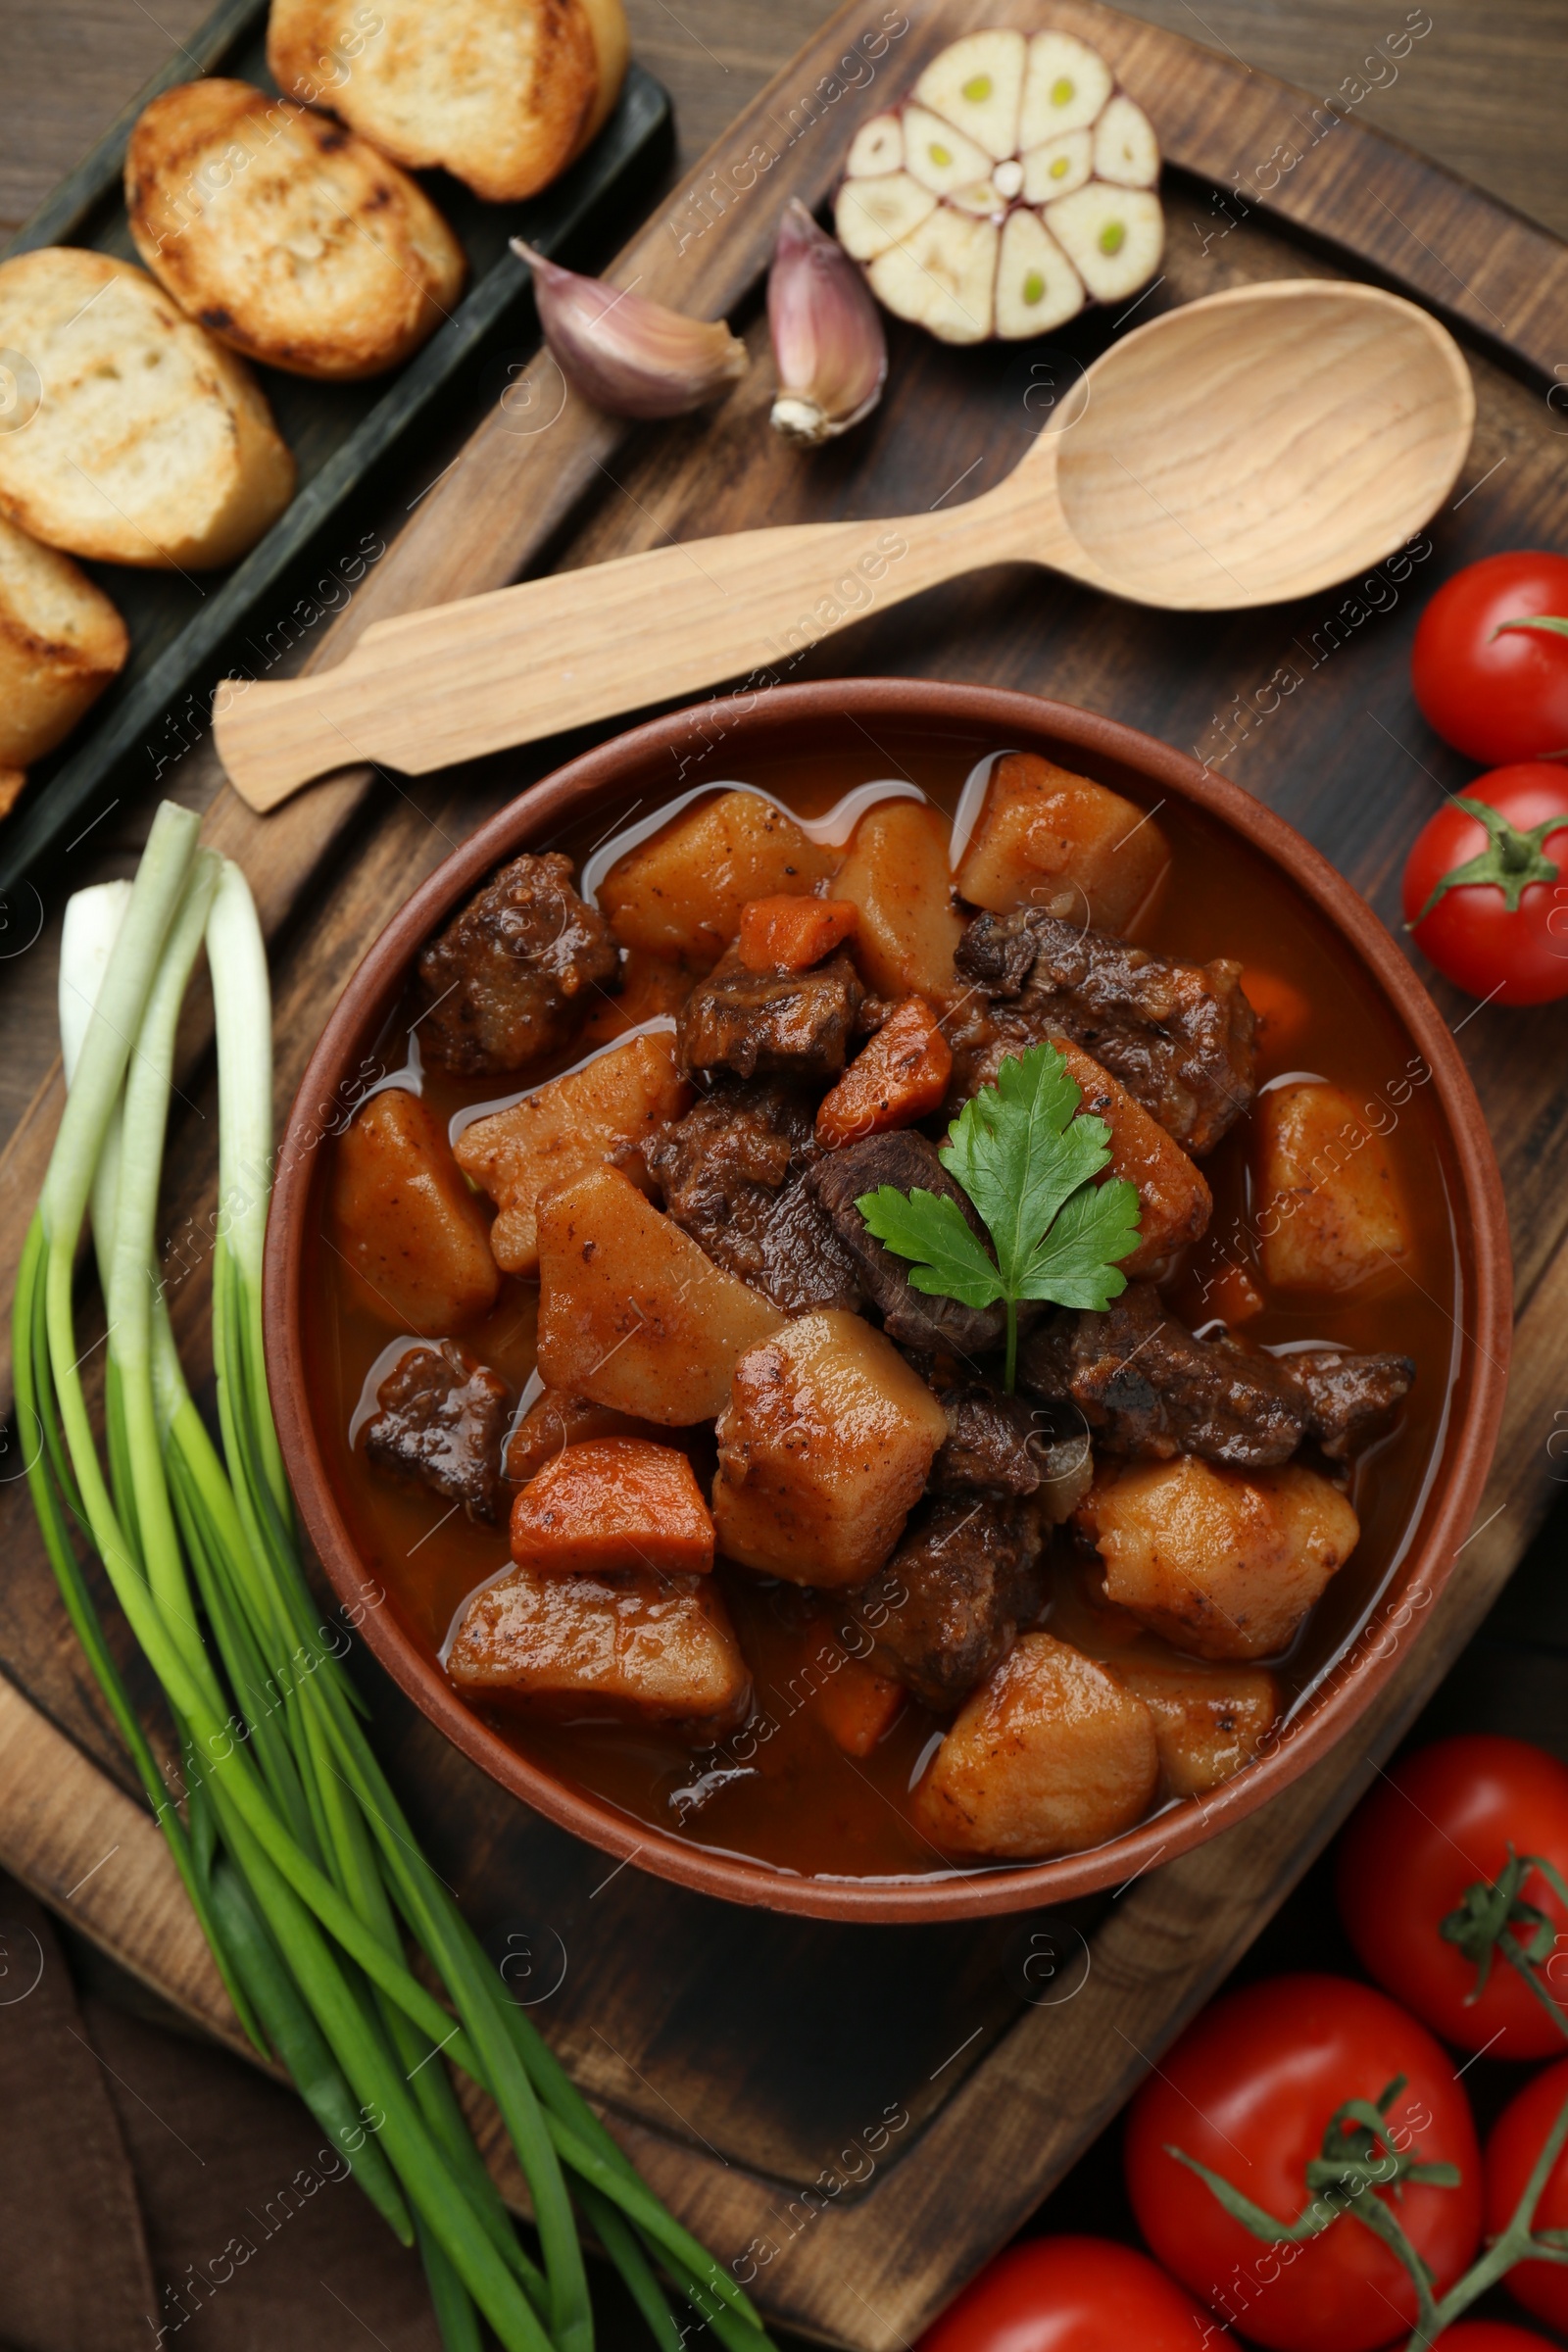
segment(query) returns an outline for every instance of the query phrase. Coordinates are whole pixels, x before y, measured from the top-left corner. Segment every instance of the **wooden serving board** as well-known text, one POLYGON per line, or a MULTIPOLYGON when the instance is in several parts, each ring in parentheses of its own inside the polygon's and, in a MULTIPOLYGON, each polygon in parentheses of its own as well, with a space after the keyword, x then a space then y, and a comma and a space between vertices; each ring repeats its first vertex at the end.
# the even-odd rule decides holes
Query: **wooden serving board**
MULTIPOLYGON (((874 2352, 904 2344, 1060 2177, 1281 1902, 1474 1630, 1554 1495, 1568 1351, 1568 1200, 1555 1177, 1568 1127, 1564 1013, 1480 1007, 1439 987, 1495 1135, 1513 1220, 1520 1325, 1509 1405, 1492 1486, 1441 1605, 1407 1632, 1403 1670, 1342 1748, 1244 1826, 1072 1918, 1036 1916, 940 1929, 853 1929, 740 1912, 658 1884, 576 1845, 498 1793, 365 1665, 379 1740, 416 1821, 521 1996, 661 2188, 784 2323, 874 2352)), ((1568 247, 1347 116, 1327 129, 1307 99, 1232 61, 1081 0, 947 0, 909 12, 853 0, 764 93, 625 250, 613 274, 686 310, 728 314, 764 354, 758 291, 785 198, 823 199, 854 128, 957 30, 999 21, 1070 26, 1099 44, 1156 122, 1168 156, 1166 274, 1139 314, 1247 279, 1342 272, 1385 281, 1441 311, 1470 353, 1480 404, 1476 443, 1453 500, 1407 555, 1305 606, 1213 618, 1136 612, 1034 573, 999 569, 864 621, 805 658, 790 674, 924 673, 1039 690, 1105 710, 1206 757, 1294 819, 1395 923, 1402 851, 1438 798, 1472 772, 1426 732, 1408 695, 1409 639, 1423 599, 1456 565, 1510 543, 1568 547, 1561 414, 1548 404, 1568 285, 1568 247)), ((765 355, 717 415, 636 432, 564 398, 548 360, 528 368, 397 539, 317 659, 336 659, 368 620, 518 577, 756 521, 889 514, 969 496, 997 480, 1114 322, 1105 318, 1050 345, 951 352, 896 328, 888 398, 865 429, 809 458, 770 437, 765 355)), ((74 1655, 14 1475, 0 1501, 0 1859, 184 2008, 222 2031, 222 1996, 74 1655)), ((181 796, 210 803, 208 836, 245 863, 274 943, 280 1112, 336 990, 390 910, 473 824, 584 738, 413 782, 350 771, 260 820, 227 794, 205 743, 177 771, 181 796)), ((213 1196, 214 1107, 196 1020, 171 1159, 171 1259, 197 1273, 213 1196)), ((58 1087, 44 1088, 0 1165, 0 1232, 13 1258, 59 1112, 58 1087)), ((180 1278, 173 1294, 183 1343, 202 1350, 202 1281, 180 1278)), ((723 739, 722 711, 693 731, 693 752, 723 739)))

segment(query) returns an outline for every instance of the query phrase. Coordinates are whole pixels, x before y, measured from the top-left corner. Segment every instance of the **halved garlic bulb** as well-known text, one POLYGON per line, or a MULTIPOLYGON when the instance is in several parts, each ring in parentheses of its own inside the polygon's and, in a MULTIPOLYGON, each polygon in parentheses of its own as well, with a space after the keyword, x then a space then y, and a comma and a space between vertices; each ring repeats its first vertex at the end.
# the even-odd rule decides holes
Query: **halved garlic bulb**
POLYGON ((1073 34, 995 28, 964 35, 933 58, 904 102, 864 122, 853 140, 835 206, 835 231, 885 308, 950 342, 1024 338, 1054 330, 1092 302, 1122 302, 1152 278, 1163 251, 1164 223, 1156 187, 1161 160, 1149 117, 1115 85, 1105 60, 1073 34))

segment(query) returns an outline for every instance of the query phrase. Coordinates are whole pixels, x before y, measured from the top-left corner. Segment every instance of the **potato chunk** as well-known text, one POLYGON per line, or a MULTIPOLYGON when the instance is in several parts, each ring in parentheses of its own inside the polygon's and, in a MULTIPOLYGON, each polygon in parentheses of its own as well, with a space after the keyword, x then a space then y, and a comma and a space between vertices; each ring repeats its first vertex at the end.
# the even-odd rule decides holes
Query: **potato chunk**
POLYGON ((490 1247, 498 1264, 508 1272, 531 1277, 539 1268, 537 1209, 542 1197, 626 1147, 640 1144, 691 1106, 694 1091, 676 1068, 674 1034, 662 1032, 626 1041, 534 1091, 517 1103, 468 1124, 460 1134, 454 1151, 459 1166, 496 1201, 500 1211, 490 1232, 490 1247))
POLYGON ((683 1726, 715 1737, 743 1720, 750 1702, 750 1675, 712 1577, 666 1577, 645 1569, 624 1575, 542 1576, 531 1566, 516 1566, 473 1596, 465 1609, 448 1654, 447 1672, 461 1692, 473 1697, 517 1700, 554 1719, 612 1717, 636 1723, 683 1726))
POLYGON ((498 1296, 500 1277, 489 1247, 483 1207, 463 1183, 441 1126, 421 1099, 400 1088, 372 1095, 337 1144, 331 1194, 332 1220, 338 1244, 354 1272, 361 1298, 384 1322, 426 1336, 445 1335, 467 1319, 487 1311, 498 1296))
POLYGON ((628 949, 645 949, 706 970, 740 933, 743 906, 750 901, 788 895, 808 896, 839 863, 839 853, 813 846, 793 820, 757 793, 737 789, 692 806, 660 834, 626 852, 607 873, 597 896, 617 939, 628 949))
POLYGON ((1036 755, 1012 753, 997 762, 979 821, 966 848, 956 878, 959 895, 971 904, 1002 915, 1029 906, 1117 936, 1126 932, 1169 866, 1169 848, 1156 823, 1133 803, 1036 755))
POLYGON ((705 1574, 712 1570, 714 1530, 687 1456, 675 1447, 637 1437, 615 1436, 566 1446, 514 1498, 510 1523, 510 1547, 514 1561, 547 1575, 604 1573, 644 1568, 670 1574, 705 1574))
POLYGON ((1254 1109, 1259 1142, 1258 1184, 1262 1265, 1267 1281, 1282 1290, 1344 1292, 1354 1288, 1408 1252, 1409 1235, 1398 1187, 1383 1139, 1364 1124, 1350 1096, 1341 1088, 1319 1081, 1304 1081, 1263 1094, 1254 1109))
POLYGON ((793 1582, 825 1588, 859 1584, 883 1565, 897 1542, 949 1429, 941 1404, 884 1335, 856 1314, 832 1308, 801 1316, 743 1356, 735 1367, 732 1398, 718 1420, 719 1467, 712 1494, 719 1549, 745 1566, 793 1582))
POLYGON ((1155 1731, 1149 1708, 1108 1670, 1043 1631, 1023 1634, 1005 1660, 964 1704, 914 1795, 918 1824, 944 1849, 1026 1860, 1080 1850, 1114 1838, 1140 1820, 1155 1793, 1159 1774, 1155 1731))
POLYGON ((539 1374, 550 1386, 663 1427, 714 1419, 727 1403, 736 1360, 777 1329, 783 1318, 760 1294, 712 1262, 697 1242, 653 1206, 622 1172, 605 1165, 547 1197, 539 1211, 541 1295, 538 1339, 539 1374))
POLYGON ((1075 1517, 1104 1561, 1103 1596, 1187 1652, 1212 1659, 1250 1659, 1280 1652, 1357 1542, 1359 1521, 1347 1498, 1323 1477, 1297 1464, 1244 1472, 1184 1455, 1169 1461, 1103 1466, 1075 1517))
POLYGON ((1116 1670, 1128 1689, 1143 1700, 1152 1716, 1163 1781, 1173 1796, 1198 1795, 1224 1783, 1255 1758, 1279 1712, 1279 1691, 1274 1676, 1262 1668, 1131 1656, 1116 1660, 1116 1670))
POLYGON ((917 994, 944 1005, 963 992, 954 970, 954 956, 965 927, 954 908, 948 858, 949 825, 939 811, 925 804, 903 800, 875 806, 858 821, 850 852, 834 883, 835 897, 857 904, 860 918, 853 952, 867 985, 882 997, 899 999, 917 994))

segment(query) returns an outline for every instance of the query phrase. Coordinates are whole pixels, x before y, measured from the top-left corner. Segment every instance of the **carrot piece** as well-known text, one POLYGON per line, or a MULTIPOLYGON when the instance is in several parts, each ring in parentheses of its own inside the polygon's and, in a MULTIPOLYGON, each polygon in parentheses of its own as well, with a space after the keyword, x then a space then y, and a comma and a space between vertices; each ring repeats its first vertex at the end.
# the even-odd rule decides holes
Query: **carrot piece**
POLYGON ((742 908, 739 950, 743 963, 752 971, 803 970, 821 960, 857 932, 859 910, 854 903, 793 896, 775 896, 748 902, 742 908))
POLYGON ((1217 1275, 1205 1281, 1202 1291, 1203 1301, 1210 1314, 1233 1326, 1248 1321, 1263 1310, 1265 1300, 1250 1270, 1242 1263, 1233 1262, 1223 1265, 1217 1275))
POLYGON ((902 1709, 906 1693, 901 1685, 878 1674, 861 1660, 844 1656, 831 1677, 813 1694, 812 1707, 837 1745, 851 1756, 863 1757, 877 1744, 902 1709))
POLYGON ((1261 1052, 1272 1054, 1294 1044, 1306 1028, 1311 1012, 1310 1001, 1296 985, 1265 969, 1246 966, 1240 979, 1243 993, 1258 1017, 1258 1044, 1261 1052))
POLYGON ((899 1004, 824 1099, 816 1115, 815 1132, 817 1143, 828 1150, 891 1129, 906 1127, 940 1107, 952 1071, 952 1054, 934 1011, 924 1000, 914 995, 899 1004))
POLYGON ((673 1447, 623 1435, 568 1445, 519 1491, 513 1504, 510 1535, 513 1561, 547 1576, 651 1569, 666 1573, 709 1573, 713 1566, 714 1528, 687 1456, 673 1447))

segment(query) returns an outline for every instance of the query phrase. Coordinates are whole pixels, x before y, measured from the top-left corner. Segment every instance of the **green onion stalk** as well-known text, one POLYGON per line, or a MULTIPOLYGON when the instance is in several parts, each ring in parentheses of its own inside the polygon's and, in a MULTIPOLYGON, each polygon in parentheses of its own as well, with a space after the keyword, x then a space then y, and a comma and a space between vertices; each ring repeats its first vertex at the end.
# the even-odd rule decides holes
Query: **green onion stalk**
POLYGON ((168 803, 159 809, 135 882, 80 893, 68 909, 60 997, 69 1092, 59 1136, 23 1256, 15 1306, 16 1403, 32 1458, 29 1489, 67 1610, 167 1840, 243 2027, 260 2053, 279 2063, 398 2238, 419 2247, 444 2342, 456 2352, 479 2345, 482 2320, 509 2352, 592 2352, 593 2323, 578 2228, 587 2228, 618 2270, 662 2352, 684 2341, 667 2289, 687 2300, 730 2352, 765 2352, 760 2317, 737 2282, 660 2203, 505 1989, 458 1906, 421 1850, 367 1737, 364 1705, 313 1602, 270 1403, 262 1340, 262 1260, 272 1160, 270 1006, 265 945, 241 870, 197 845, 197 819, 168 803), (220 1206, 212 1275, 218 1443, 187 1389, 160 1277, 156 1224, 179 1012, 204 945, 216 1003, 220 1114, 220 1206), (121 1678, 78 1553, 92 1551, 167 1701, 179 1759, 173 1794, 121 1678), (495 2103, 529 2188, 540 2259, 527 2252, 474 2144, 448 2067, 463 2070, 495 2103), (89 1210, 108 1322, 102 1446, 91 1423, 75 1331, 75 1261, 89 1210))

